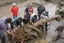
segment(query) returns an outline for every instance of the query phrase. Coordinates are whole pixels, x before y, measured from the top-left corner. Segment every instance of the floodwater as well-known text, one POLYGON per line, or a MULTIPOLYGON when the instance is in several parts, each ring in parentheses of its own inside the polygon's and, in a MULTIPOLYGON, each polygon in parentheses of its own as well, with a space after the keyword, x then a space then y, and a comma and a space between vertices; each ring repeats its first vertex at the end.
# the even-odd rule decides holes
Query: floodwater
POLYGON ((42 39, 40 40, 36 40, 35 43, 47 43, 46 39, 42 39))
MULTIPOLYGON (((47 11, 49 11, 49 17, 51 17, 55 15, 56 7, 57 6, 51 3, 50 3, 46 5, 45 4, 46 10, 47 11)), ((0 17, 6 16, 7 17, 12 17, 12 15, 8 13, 12 13, 8 10, 10 10, 10 8, 9 8, 5 10, 4 8, 1 12, 0 10, 1 14, 0 12, 1 16, 0 17), (4 10, 4 12, 2 11, 4 10), (5 11, 6 11, 6 12, 5 13, 5 11)), ((23 7, 18 8, 20 9, 19 12, 19 16, 23 17, 24 16, 24 12, 25 6, 23 7)), ((40 40, 35 40, 35 43, 47 43, 47 39, 42 39, 40 40)), ((34 8, 34 14, 38 14, 35 12, 37 12, 37 8, 34 8)), ((54 26, 56 23, 55 24, 53 23, 50 24, 54 26)), ((6 42, 11 43, 9 41, 6 42)), ((6 8, 7 8, 7 7, 6 6, 6 8)), ((57 23, 57 25, 58 25, 58 24, 57 23)), ((51 27, 50 26, 50 28, 51 28, 51 27)), ((43 36, 44 36, 44 35, 43 34, 43 36)), ((1 43, 1 42, 0 41, 0 43, 1 43)))
POLYGON ((50 12, 49 13, 49 17, 51 17, 55 15, 56 7, 56 5, 55 5, 51 3, 45 6, 46 7, 46 11, 50 12))

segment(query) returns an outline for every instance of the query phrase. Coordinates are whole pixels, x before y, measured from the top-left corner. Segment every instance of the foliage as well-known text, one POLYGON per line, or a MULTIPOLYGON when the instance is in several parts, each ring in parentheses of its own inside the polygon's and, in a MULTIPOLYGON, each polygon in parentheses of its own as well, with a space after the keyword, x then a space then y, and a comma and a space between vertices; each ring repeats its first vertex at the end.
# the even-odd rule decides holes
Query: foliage
POLYGON ((28 0, 26 0, 20 0, 20 2, 24 2, 28 0))

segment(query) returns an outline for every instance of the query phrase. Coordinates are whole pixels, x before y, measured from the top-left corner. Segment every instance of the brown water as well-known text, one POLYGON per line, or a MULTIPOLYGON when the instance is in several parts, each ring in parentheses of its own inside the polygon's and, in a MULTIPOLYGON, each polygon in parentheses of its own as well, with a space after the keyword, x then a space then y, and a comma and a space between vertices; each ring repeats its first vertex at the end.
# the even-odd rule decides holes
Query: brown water
POLYGON ((35 42, 33 43, 47 43, 46 36, 46 34, 42 33, 42 38, 35 40, 35 42))
MULTIPOLYGON (((0 11, 0 17, 6 16, 6 17, 12 17, 12 13, 10 11, 11 6, 2 7, 2 8, 0 8, 1 11, 0 11)), ((49 4, 47 6, 45 6, 48 12, 49 11, 50 13, 49 13, 50 16, 54 15, 55 9, 56 7, 53 4, 49 4), (53 10, 49 10, 53 8, 53 10), (51 12, 52 12, 52 15, 51 15, 51 12), (54 7, 54 8, 53 7, 54 7)), ((19 16, 23 16, 24 15, 24 9, 26 8, 22 6, 22 4, 19 5, 21 7, 19 8, 20 9, 19 12, 20 12, 20 15, 19 16)), ((35 42, 34 43, 47 43, 47 41, 46 38, 43 39, 43 38, 41 40, 35 40, 35 42)), ((37 8, 34 8, 34 11, 36 13, 37 8)), ((40 2, 36 0, 35 1, 40 2)), ((7 43, 9 43, 8 41, 7 43)), ((27 4, 29 4, 27 3, 27 4)), ((24 4, 23 4, 24 5, 24 4)), ((45 36, 44 36, 45 37, 45 36)), ((1 42, 0 42, 1 43, 1 42)))
POLYGON ((46 39, 42 39, 40 40, 36 40, 35 43, 47 43, 46 39))

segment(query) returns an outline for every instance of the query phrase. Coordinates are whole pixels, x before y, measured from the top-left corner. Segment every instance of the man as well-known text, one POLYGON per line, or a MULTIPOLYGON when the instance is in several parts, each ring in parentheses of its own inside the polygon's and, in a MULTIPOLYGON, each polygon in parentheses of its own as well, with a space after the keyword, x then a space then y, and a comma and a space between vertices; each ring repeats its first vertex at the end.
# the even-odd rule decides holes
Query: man
POLYGON ((45 10, 45 8, 42 4, 41 2, 38 8, 37 8, 39 20, 40 20, 41 13, 42 14, 45 10))
POLYGON ((13 14, 13 18, 15 19, 18 15, 18 7, 15 2, 14 4, 13 2, 13 5, 11 9, 11 11, 13 14))
POLYGON ((29 6, 27 6, 24 12, 25 15, 29 15, 29 6))
POLYGON ((45 12, 41 14, 41 18, 48 18, 49 17, 48 13, 50 12, 46 11, 45 12))
POLYGON ((6 19, 2 18, 0 22, 0 37, 2 41, 2 43, 5 43, 5 33, 7 33, 11 34, 11 29, 12 30, 10 26, 11 25, 7 25, 10 24, 12 22, 12 18, 4 18, 6 19), (10 32, 8 31, 9 29, 10 31, 10 32))
MULTIPOLYGON (((41 14, 41 18, 44 18, 42 19, 47 18, 49 17, 48 13, 50 12, 46 11, 45 12, 41 14)), ((48 22, 47 24, 47 22, 45 23, 44 24, 46 31, 47 31, 48 22)))
POLYGON ((33 14, 30 18, 30 22, 33 23, 37 22, 38 20, 38 19, 37 15, 33 14))
POLYGON ((30 18, 29 17, 28 15, 24 15, 23 22, 25 24, 27 24, 28 23, 30 18))
POLYGON ((29 10, 29 15, 31 16, 33 13, 33 9, 34 11, 33 6, 33 4, 31 4, 29 10))
POLYGON ((21 28, 22 24, 22 17, 18 17, 16 18, 15 18, 13 22, 11 24, 12 30, 14 25, 15 26, 17 26, 15 27, 20 26, 21 28))

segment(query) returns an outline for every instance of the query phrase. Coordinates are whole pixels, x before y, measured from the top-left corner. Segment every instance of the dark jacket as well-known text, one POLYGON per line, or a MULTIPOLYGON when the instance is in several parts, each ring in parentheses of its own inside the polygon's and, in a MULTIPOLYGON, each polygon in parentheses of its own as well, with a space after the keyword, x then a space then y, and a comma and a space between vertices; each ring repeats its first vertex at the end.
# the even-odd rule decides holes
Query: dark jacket
POLYGON ((40 6, 37 8, 38 14, 42 14, 45 10, 45 7, 44 6, 40 6))
POLYGON ((29 7, 28 8, 27 6, 25 10, 27 16, 29 13, 29 7))

